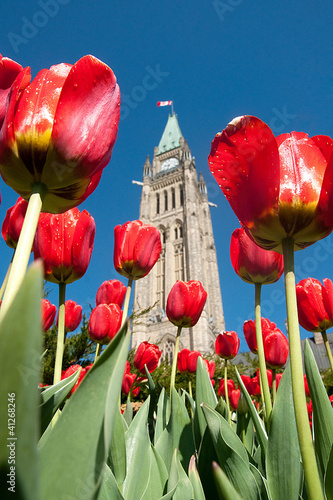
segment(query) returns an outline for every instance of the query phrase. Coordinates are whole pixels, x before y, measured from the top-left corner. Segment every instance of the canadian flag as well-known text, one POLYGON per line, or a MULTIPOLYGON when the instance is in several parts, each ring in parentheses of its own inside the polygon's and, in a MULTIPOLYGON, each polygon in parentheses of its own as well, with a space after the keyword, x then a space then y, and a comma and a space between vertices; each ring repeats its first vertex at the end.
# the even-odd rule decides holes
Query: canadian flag
POLYGON ((158 103, 157 101, 157 106, 163 106, 172 105, 172 102, 174 101, 159 101, 158 103))

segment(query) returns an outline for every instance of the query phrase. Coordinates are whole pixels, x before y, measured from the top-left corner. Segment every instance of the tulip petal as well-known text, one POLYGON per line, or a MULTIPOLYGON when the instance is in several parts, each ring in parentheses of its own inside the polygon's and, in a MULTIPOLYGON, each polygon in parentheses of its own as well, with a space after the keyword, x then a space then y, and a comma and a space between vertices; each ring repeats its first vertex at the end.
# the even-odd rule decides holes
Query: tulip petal
POLYGON ((208 161, 210 169, 238 218, 250 229, 261 219, 277 210, 279 189, 279 155, 276 141, 271 129, 263 122, 254 116, 243 116, 233 120, 222 133, 217 135, 212 142, 211 151, 208 161), (255 191, 256 195, 252 196, 255 191))
MULTIPOLYGON (((52 140, 53 150, 48 157, 48 161, 52 167, 53 162, 66 165, 73 163, 72 167, 65 176, 72 182, 83 177, 90 177, 106 166, 110 159, 113 147, 117 134, 120 110, 120 94, 115 75, 109 67, 93 56, 89 55, 82 58, 74 64, 63 85, 55 115, 54 126, 52 132, 52 140)), ((48 185, 52 184, 52 169, 46 169, 45 175, 48 179, 48 185)))
POLYGON ((14 61, 8 58, 4 57, 3 58, 0 53, 0 128, 1 128, 4 118, 6 110, 7 100, 8 94, 9 96, 11 86, 15 80, 17 76, 23 69, 23 67, 14 61))

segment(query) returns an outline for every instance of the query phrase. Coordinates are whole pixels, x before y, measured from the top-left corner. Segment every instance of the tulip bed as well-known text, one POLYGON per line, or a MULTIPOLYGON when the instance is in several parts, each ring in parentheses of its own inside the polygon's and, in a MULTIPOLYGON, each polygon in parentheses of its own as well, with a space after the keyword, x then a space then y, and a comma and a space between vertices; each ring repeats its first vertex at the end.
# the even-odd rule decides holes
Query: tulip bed
MULTIPOLYGON (((97 302, 89 321, 89 336, 97 343, 94 363, 83 370, 72 367, 62 374, 65 333, 76 325, 81 312, 71 305, 73 324, 66 320, 65 287, 86 272, 92 251, 95 228, 92 216, 75 208, 97 187, 103 169, 109 162, 118 129, 120 95, 114 74, 103 62, 87 55, 73 66, 65 64, 41 71, 31 84, 29 70, 6 58, 1 58, 0 132, 0 173, 5 182, 23 197, 13 211, 13 221, 17 221, 16 236, 8 217, 2 231, 6 240, 15 250, 12 265, 2 288, 3 300, 0 311, 0 368, 2 372, 0 426, 1 499, 15 497, 26 500, 90 500, 227 499, 312 500, 333 499, 333 409, 309 345, 305 343, 304 364, 312 412, 309 422, 303 370, 298 317, 309 331, 321 331, 330 358, 326 329, 333 326, 333 286, 331 280, 295 283, 294 253, 331 233, 333 226, 333 140, 325 136, 312 137, 294 132, 275 138, 269 127, 256 117, 246 116, 235 119, 213 141, 208 161, 212 172, 243 226, 232 237, 231 254, 233 266, 241 278, 255 286, 255 322, 244 327, 250 349, 258 354, 259 372, 255 387, 235 369, 238 390, 228 380, 228 361, 236 355, 240 344, 236 332, 223 332, 216 337, 215 352, 224 360, 225 372, 218 398, 211 382, 211 364, 200 355, 177 350, 182 329, 196 325, 208 295, 199 281, 176 282, 168 295, 166 315, 177 330, 169 387, 162 387, 152 374, 161 357, 158 346, 143 342, 133 358, 149 394, 134 414, 130 396, 138 393, 128 360, 132 332, 127 315, 133 281, 146 277, 162 253, 158 229, 136 220, 115 228, 114 266, 128 281, 128 285, 117 284, 111 301, 107 285, 99 291, 97 302), (58 335, 53 384, 40 388, 42 355, 41 303, 43 278, 59 285, 58 335), (261 317, 260 288, 279 279, 284 268, 288 324, 288 340, 274 324, 261 317), (195 372, 195 394, 190 387, 174 388, 177 370, 195 372), (289 359, 276 391, 275 370, 285 365, 289 353, 289 359), (37 260, 26 270, 32 246, 37 260), (272 368, 273 388, 271 393, 266 366, 272 368), (121 390, 129 395, 125 407, 121 407, 121 390), (261 404, 250 396, 262 392, 261 404)), ((55 311, 44 301, 44 330, 55 311)))

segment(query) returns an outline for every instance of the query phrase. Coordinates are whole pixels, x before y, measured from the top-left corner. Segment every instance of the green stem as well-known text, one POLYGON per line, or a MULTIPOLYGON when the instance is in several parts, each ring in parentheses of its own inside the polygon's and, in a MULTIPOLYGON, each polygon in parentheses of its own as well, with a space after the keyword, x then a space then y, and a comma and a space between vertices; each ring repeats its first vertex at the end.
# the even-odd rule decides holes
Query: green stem
POLYGON ((1 316, 6 312, 15 295, 20 287, 25 275, 29 260, 40 213, 41 212, 43 199, 45 195, 45 188, 43 184, 39 183, 35 183, 32 187, 32 192, 29 200, 25 218, 23 224, 10 271, 6 288, 1 307, 1 316))
POLYGON ((128 312, 129 304, 131 293, 133 281, 133 277, 130 276, 128 280, 128 284, 124 301, 124 305, 123 310, 122 321, 121 326, 122 328, 127 318, 128 312))
POLYGON ((57 343, 55 363, 54 372, 53 384, 60 382, 61 378, 62 365, 64 348, 65 332, 65 298, 66 284, 63 282, 59 284, 59 298, 58 321, 58 330, 57 343))
POLYGON ((102 350, 103 345, 99 343, 97 343, 96 346, 95 356, 94 360, 94 364, 95 364, 97 360, 98 360, 102 350))
POLYGON ((272 394, 273 404, 274 404, 276 396, 276 370, 274 369, 272 369, 272 394))
POLYGON ((7 285, 9 275, 12 265, 13 257, 14 259, 15 249, 10 263, 7 269, 7 271, 5 277, 1 286, 0 293, 0 300, 2 299, 5 289, 7 285))
POLYGON ((332 372, 333 370, 333 359, 332 354, 329 343, 327 337, 326 330, 323 331, 322 332, 321 331, 324 342, 326 350, 330 365, 331 369, 332 372))
POLYGON ((259 365, 259 369, 261 381, 265 416, 268 427, 272 410, 272 406, 270 393, 267 374, 264 351, 261 323, 261 284, 256 282, 255 287, 255 320, 256 336, 258 352, 259 365))
POLYGON ((188 381, 189 390, 189 394, 191 397, 192 398, 193 398, 192 391, 192 387, 191 380, 188 381))
POLYGON ((228 393, 227 378, 227 361, 229 360, 225 359, 224 368, 224 380, 225 394, 225 398, 227 406, 228 412, 228 422, 230 426, 231 424, 231 415, 229 397, 228 393))
POLYGON ((288 328, 293 399, 296 423, 307 491, 309 500, 323 500, 323 493, 317 465, 315 453, 309 424, 304 387, 303 375, 302 354, 297 309, 294 266, 294 241, 290 238, 286 238, 282 242, 284 261, 285 286, 288 328))
POLYGON ((179 340, 182 328, 182 326, 178 326, 176 339, 173 359, 171 376, 170 387, 170 399, 171 401, 172 388, 174 387, 175 383, 175 379, 177 366, 177 362, 179 346, 179 340))

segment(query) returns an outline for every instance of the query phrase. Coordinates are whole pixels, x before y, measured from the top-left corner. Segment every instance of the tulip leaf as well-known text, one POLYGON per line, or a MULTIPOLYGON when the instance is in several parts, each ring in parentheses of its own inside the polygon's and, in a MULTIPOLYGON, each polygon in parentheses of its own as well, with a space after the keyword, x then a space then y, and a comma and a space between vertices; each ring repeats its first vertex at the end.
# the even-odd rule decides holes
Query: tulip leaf
POLYGON ((209 406, 215 409, 218 403, 218 401, 208 373, 206 369, 203 360, 199 355, 197 363, 196 378, 196 409, 194 426, 195 430, 199 426, 201 438, 203 437, 206 427, 206 420, 203 413, 201 406, 202 403, 205 403, 209 406))
POLYGON ((154 500, 162 496, 166 486, 168 478, 168 472, 162 459, 157 452, 151 444, 151 465, 149 477, 147 484, 146 490, 140 500, 154 500))
POLYGON ((304 350, 304 359, 305 369, 313 407, 313 422, 315 434, 315 447, 318 463, 321 470, 322 478, 324 476, 331 451, 333 443, 333 410, 314 358, 312 351, 307 341, 306 340, 304 350))
POLYGON ((7 310, 1 319, 0 328, 0 367, 1 373, 0 396, 1 405, 0 420, 0 498, 12 498, 21 498, 25 500, 36 500, 40 499, 37 446, 40 427, 39 418, 39 396, 38 385, 40 380, 41 328, 41 309, 40 305, 42 290, 42 266, 35 263, 29 269, 21 286, 7 310), (10 480, 9 472, 15 475, 14 490, 8 490, 12 485, 6 482, 10 480))
POLYGON ((157 412, 155 430, 154 441, 155 446, 157 442, 164 429, 166 428, 170 413, 170 403, 168 395, 165 389, 162 388, 159 398, 157 408, 157 412))
POLYGON ((141 498, 147 486, 151 465, 151 452, 147 421, 148 417, 150 398, 148 397, 135 416, 131 424, 125 434, 126 448, 126 476, 123 485, 123 494, 126 500, 137 500, 141 498))
POLYGON ((41 471, 42 497, 51 500, 58 500, 66 495, 76 498, 91 497, 97 493, 101 480, 110 446, 113 426, 118 405, 120 392, 130 340, 127 322, 103 352, 99 359, 88 372, 81 383, 64 408, 59 419, 40 447, 41 457, 41 471))
POLYGON ((333 500, 333 445, 332 447, 329 458, 325 475, 325 491, 327 500, 333 500))
POLYGON ((176 489, 173 495, 172 500, 193 500, 193 489, 191 483, 182 466, 180 462, 178 451, 179 450, 175 449, 172 458, 170 470, 169 474, 168 487, 168 492, 170 492, 176 485, 176 489))
POLYGON ((241 413, 237 410, 237 434, 244 444, 250 455, 252 454, 254 439, 254 429, 252 419, 249 413, 241 413))
POLYGON ((257 484, 251 472, 247 452, 241 441, 224 418, 217 412, 204 403, 202 406, 207 423, 208 428, 218 457, 219 464, 224 471, 235 488, 244 499, 251 500, 255 500, 260 498, 260 496, 257 484))
POLYGON ((130 398, 130 396, 129 395, 126 401, 126 406, 125 410, 123 414, 124 421, 125 421, 128 427, 129 427, 132 421, 133 417, 133 409, 132 404, 130 398))
POLYGON ((237 368, 235 368, 236 377, 240 388, 245 398, 256 432, 256 436, 260 445, 262 452, 265 458, 268 439, 263 423, 257 412, 252 400, 238 372, 237 368))
POLYGON ((191 423, 186 407, 182 399, 173 387, 171 398, 171 409, 169 421, 156 443, 155 448, 162 457, 168 470, 170 469, 173 451, 175 448, 179 448, 180 459, 185 468, 187 469, 191 455, 194 453, 194 443, 192 434, 191 423))
POLYGON ((194 495, 193 498, 195 500, 206 500, 206 499, 203 488, 198 471, 196 465, 195 461, 195 457, 196 456, 192 455, 189 466, 189 470, 188 474, 193 490, 194 495))
POLYGON ((219 496, 220 500, 242 500, 242 498, 232 484, 228 478, 228 477, 221 468, 215 461, 213 464, 213 475, 216 486, 219 496))
POLYGON ((218 462, 218 459, 213 442, 208 428, 206 426, 206 430, 202 439, 199 450, 198 457, 198 467, 199 473, 202 483, 206 498, 216 498, 218 497, 216 488, 213 476, 212 463, 214 462, 218 462))
POLYGON ((108 458, 108 464, 119 487, 122 491, 122 486, 126 476, 126 456, 125 433, 127 429, 127 425, 118 408, 115 411, 115 418, 112 437, 111 441, 110 450, 108 458))
POLYGON ((280 382, 271 416, 269 437, 267 446, 266 459, 267 482, 270 494, 272 500, 280 500, 288 498, 297 498, 301 488, 302 478, 302 473, 301 458, 296 425, 292 392, 291 379, 290 363, 288 363, 280 382))
POLYGON ((52 418, 61 404, 63 403, 75 384, 78 379, 82 369, 79 369, 70 376, 62 380, 56 384, 48 387, 44 390, 41 393, 42 402, 40 406, 41 412, 41 434, 44 433, 52 418))
POLYGON ((118 487, 116 480, 109 467, 106 465, 103 473, 101 486, 98 493, 97 500, 125 500, 121 493, 118 487))

